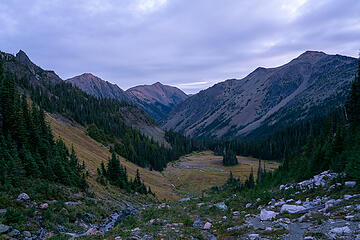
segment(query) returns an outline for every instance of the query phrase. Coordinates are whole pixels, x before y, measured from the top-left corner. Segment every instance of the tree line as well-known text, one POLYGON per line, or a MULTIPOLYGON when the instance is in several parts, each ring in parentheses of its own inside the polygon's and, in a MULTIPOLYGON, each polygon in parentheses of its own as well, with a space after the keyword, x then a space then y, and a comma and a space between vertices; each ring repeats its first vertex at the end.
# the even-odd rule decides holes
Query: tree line
POLYGON ((88 187, 86 180, 85 166, 80 164, 73 148, 69 151, 61 139, 55 140, 50 128, 45 120, 45 115, 43 109, 38 107, 33 103, 30 108, 26 95, 19 95, 18 90, 18 80, 15 75, 5 71, 0 61, 0 185, 6 188, 13 187, 18 187, 25 178, 42 179, 84 189, 88 187))

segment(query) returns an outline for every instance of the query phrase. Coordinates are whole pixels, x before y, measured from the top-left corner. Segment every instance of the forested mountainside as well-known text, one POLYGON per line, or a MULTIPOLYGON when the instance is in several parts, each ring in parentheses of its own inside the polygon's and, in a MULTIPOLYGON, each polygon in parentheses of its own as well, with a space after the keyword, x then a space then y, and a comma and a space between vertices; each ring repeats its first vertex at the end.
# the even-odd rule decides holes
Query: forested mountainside
POLYGON ((184 101, 188 96, 184 92, 177 88, 172 86, 164 85, 159 82, 149 85, 142 85, 130 88, 126 92, 130 98, 148 114, 152 117, 158 122, 161 122, 167 115, 175 105, 184 101))
POLYGON ((285 127, 298 120, 306 119, 319 114, 325 114, 335 107, 343 106, 357 67, 357 62, 355 58, 337 55, 328 55, 322 52, 307 51, 292 61, 282 66, 274 68, 258 68, 243 79, 233 79, 217 84, 210 88, 202 91, 179 104, 170 112, 163 126, 167 129, 182 131, 187 135, 197 137, 209 137, 226 138, 252 135, 263 136, 272 132, 277 129, 285 127))
POLYGON ((106 98, 100 99, 90 95, 62 80, 53 72, 49 71, 45 71, 31 62, 24 52, 20 51, 16 57, 9 54, 1 53, 0 56, 4 64, 5 70, 14 74, 16 83, 16 88, 24 94, 29 94, 33 101, 46 111, 50 113, 57 113, 67 118, 75 121, 84 126, 95 126, 97 134, 106 137, 105 144, 110 144, 116 152, 130 161, 143 167, 150 167, 156 170, 160 170, 164 168, 168 162, 175 159, 185 152, 177 152, 173 150, 176 149, 183 151, 193 149, 185 149, 170 145, 168 141, 174 141, 168 137, 171 136, 177 138, 177 136, 170 134, 165 137, 165 133, 147 116, 135 106, 113 99, 106 98))
POLYGON ((157 122, 161 122, 167 115, 175 105, 183 101, 187 98, 187 95, 178 88, 162 84, 158 82, 151 85, 144 85, 136 86, 124 91, 115 84, 112 84, 89 73, 85 73, 66 80, 68 82, 79 88, 90 95, 101 98, 109 98, 127 102, 136 105, 157 122))

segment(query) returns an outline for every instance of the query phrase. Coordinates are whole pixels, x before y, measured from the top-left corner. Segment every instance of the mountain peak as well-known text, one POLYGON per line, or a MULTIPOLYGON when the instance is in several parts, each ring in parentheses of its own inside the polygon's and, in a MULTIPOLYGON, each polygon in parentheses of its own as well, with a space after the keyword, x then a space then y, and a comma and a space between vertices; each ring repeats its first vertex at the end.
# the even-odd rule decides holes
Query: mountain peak
POLYGON ((159 81, 153 84, 151 85, 156 86, 165 86, 160 82, 159 81))
POLYGON ((315 57, 319 57, 326 56, 326 54, 324 52, 320 51, 315 51, 310 50, 306 51, 299 56, 298 58, 304 58, 315 57))
POLYGON ((23 50, 19 50, 19 51, 16 55, 15 57, 17 61, 23 64, 28 66, 29 67, 34 65, 30 59, 27 55, 23 50))

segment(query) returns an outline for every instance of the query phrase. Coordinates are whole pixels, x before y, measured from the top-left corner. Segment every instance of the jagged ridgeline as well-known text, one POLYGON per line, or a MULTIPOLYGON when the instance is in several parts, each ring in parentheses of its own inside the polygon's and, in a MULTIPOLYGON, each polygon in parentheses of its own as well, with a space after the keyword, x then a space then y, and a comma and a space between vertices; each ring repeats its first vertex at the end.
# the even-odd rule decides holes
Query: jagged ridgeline
POLYGON ((143 126, 156 129, 155 123, 140 110, 137 107, 126 102, 107 98, 98 98, 88 94, 66 82, 61 80, 53 71, 45 71, 31 62, 24 52, 20 51, 15 58, 13 55, 2 53, 0 54, 5 64, 5 69, 16 74, 19 79, 18 87, 24 92, 28 93, 34 102, 47 112, 52 113, 59 114, 84 126, 90 126, 98 128, 106 141, 100 140, 100 142, 111 145, 117 153, 132 162, 142 167, 148 167, 155 170, 162 170, 168 162, 174 160, 179 156, 195 149, 194 145, 190 148, 186 148, 175 146, 184 142, 182 141, 174 141, 180 137, 173 134, 167 134, 166 140, 160 141, 156 141, 147 135, 132 127, 129 121, 136 122, 141 122, 143 126))
POLYGON ((85 167, 78 162, 74 149, 73 148, 70 153, 61 139, 55 140, 50 128, 45 121, 44 111, 33 103, 30 108, 25 95, 20 96, 18 93, 17 79, 15 75, 4 71, 2 62, 0 62, 0 148, 0 184, 2 190, 18 187, 25 178, 42 179, 84 189, 87 189, 86 175, 84 171, 85 167))

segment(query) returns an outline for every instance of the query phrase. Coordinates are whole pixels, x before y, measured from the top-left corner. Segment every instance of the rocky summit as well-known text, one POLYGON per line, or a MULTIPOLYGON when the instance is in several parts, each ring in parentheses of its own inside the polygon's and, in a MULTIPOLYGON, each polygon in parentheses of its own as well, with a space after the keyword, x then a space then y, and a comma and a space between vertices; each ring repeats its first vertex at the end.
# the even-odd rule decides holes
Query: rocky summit
POLYGON ((247 135, 266 134, 279 127, 287 126, 297 120, 309 118, 315 114, 326 113, 336 106, 343 106, 357 69, 357 59, 339 55, 329 55, 322 52, 307 51, 283 66, 272 68, 258 68, 243 79, 231 79, 217 84, 192 96, 172 109, 164 122, 163 127, 167 129, 173 129, 184 132, 186 135, 198 137, 237 137, 247 135))

